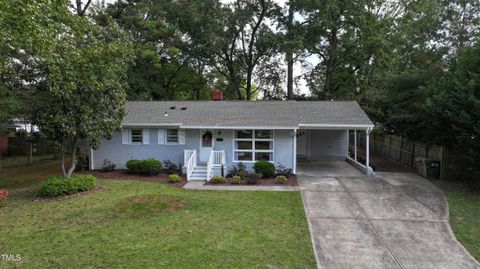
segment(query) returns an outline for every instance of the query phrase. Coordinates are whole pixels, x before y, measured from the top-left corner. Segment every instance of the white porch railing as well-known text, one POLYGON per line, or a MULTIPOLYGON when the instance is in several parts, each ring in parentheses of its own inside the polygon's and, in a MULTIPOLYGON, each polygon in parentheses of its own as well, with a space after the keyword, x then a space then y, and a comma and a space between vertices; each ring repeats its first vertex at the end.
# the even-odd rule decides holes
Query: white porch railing
POLYGON ((207 181, 209 181, 211 179, 213 175, 212 170, 214 162, 214 152, 213 149, 210 153, 208 162, 207 163, 207 181))
POLYGON ((213 151, 213 149, 210 153, 208 162, 207 163, 207 181, 209 181, 213 176, 213 167, 220 167, 224 165, 226 161, 225 158, 225 153, 222 149, 222 151, 213 151))
POLYGON ((196 150, 185 150, 184 153, 184 159, 186 168, 187 180, 188 182, 194 169, 197 164, 196 159, 196 150))
POLYGON ((212 151, 213 153, 213 165, 216 166, 221 166, 225 164, 225 154, 224 150, 220 151, 212 151))

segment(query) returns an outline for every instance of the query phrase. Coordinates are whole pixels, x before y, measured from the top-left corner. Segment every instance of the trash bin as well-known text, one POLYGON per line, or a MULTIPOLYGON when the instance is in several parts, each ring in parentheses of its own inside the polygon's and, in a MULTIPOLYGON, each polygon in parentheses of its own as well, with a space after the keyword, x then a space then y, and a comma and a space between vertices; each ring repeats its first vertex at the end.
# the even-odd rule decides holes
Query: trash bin
POLYGON ((427 162, 427 176, 428 178, 432 178, 439 179, 440 177, 440 161, 431 161, 427 162))
POLYGON ((423 157, 416 157, 415 160, 417 170, 417 174, 419 174, 421 176, 426 177, 427 175, 427 171, 426 167, 427 159, 423 157))

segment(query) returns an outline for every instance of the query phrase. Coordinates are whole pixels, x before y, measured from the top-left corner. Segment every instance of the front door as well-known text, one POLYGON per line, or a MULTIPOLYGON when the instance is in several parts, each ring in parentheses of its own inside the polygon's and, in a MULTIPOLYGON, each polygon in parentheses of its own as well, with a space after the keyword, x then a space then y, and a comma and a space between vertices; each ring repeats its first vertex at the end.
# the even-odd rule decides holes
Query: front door
POLYGON ((214 141, 214 135, 213 131, 209 130, 202 130, 201 129, 200 134, 200 135, 199 158, 200 162, 208 162, 208 160, 210 153, 213 149, 214 141))

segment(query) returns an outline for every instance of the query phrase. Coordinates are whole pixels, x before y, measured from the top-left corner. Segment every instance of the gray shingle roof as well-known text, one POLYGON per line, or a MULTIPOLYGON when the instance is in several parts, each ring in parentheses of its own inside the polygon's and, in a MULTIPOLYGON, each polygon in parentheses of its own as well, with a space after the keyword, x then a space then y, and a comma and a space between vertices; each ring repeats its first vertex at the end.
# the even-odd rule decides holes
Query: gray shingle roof
POLYGON ((163 124, 180 125, 184 127, 202 126, 207 127, 234 127, 238 126, 265 127, 297 127, 302 124, 317 124, 322 125, 326 124, 345 125, 372 125, 371 121, 356 101, 249 101, 169 101, 147 102, 131 101, 126 104, 127 114, 123 121, 123 125, 159 125, 163 124), (181 110, 184 106, 187 110, 181 110), (170 108, 176 106, 175 110, 170 108))

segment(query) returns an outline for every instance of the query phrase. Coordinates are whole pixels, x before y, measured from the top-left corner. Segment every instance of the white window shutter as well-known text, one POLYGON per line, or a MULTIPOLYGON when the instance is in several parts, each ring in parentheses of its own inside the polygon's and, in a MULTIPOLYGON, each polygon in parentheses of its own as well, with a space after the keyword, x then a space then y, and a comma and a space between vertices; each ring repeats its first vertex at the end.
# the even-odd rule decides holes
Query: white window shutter
POLYGON ((165 129, 158 129, 158 144, 165 144, 165 129))
POLYGON ((129 144, 129 129, 122 129, 122 144, 129 144))
POLYGON ((149 144, 149 129, 143 129, 143 144, 149 144))
POLYGON ((178 140, 179 144, 184 145, 185 143, 185 130, 181 129, 179 129, 178 134, 178 140))

